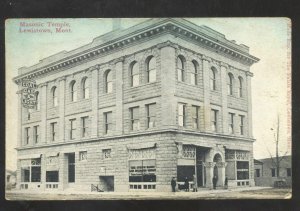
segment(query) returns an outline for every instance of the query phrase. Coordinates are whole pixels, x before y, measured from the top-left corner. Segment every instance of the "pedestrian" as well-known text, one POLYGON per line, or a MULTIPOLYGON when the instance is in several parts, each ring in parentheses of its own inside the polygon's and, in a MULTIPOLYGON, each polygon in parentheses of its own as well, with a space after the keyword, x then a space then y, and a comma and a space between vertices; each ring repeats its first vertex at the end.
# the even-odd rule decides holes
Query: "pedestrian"
POLYGON ((225 189, 228 189, 228 179, 226 175, 224 185, 225 189))
POLYGON ((193 177, 193 192, 197 192, 197 178, 194 174, 193 177))
POLYGON ((172 177, 171 183, 172 191, 173 192, 175 192, 176 182, 175 177, 172 177))
POLYGON ((187 177, 185 177, 184 183, 185 191, 188 192, 189 192, 189 182, 187 177))
POLYGON ((213 180, 213 189, 216 189, 217 180, 218 180, 216 175, 214 175, 213 180))

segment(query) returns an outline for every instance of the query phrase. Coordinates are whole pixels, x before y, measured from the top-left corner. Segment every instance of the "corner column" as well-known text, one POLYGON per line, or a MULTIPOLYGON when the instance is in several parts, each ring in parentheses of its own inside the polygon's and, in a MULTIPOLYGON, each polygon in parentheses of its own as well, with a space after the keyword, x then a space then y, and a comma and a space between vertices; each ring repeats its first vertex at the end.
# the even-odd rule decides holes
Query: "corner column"
POLYGON ((205 186, 208 188, 213 189, 213 185, 212 180, 213 176, 213 172, 215 164, 215 162, 206 162, 204 163, 203 163, 206 170, 206 182, 205 186))
POLYGON ((123 134, 123 67, 124 57, 120 57, 122 58, 117 59, 114 61, 115 69, 115 80, 116 100, 115 121, 116 125, 115 130, 116 130, 116 134, 119 135, 123 134))
POLYGON ((221 69, 220 67, 221 75, 221 84, 222 108, 222 125, 224 135, 229 133, 228 128, 228 109, 227 92, 227 73, 228 65, 222 62, 221 63, 221 69))
POLYGON ((176 46, 172 45, 171 43, 167 42, 168 43, 163 43, 157 46, 160 50, 161 72, 160 70, 161 76, 161 122, 162 128, 176 128, 176 117, 177 103, 175 97, 174 97, 176 89, 175 90, 176 78, 176 51, 175 53, 176 46))
POLYGON ((98 117, 98 108, 99 92, 98 88, 99 82, 99 72, 100 66, 98 65, 94 66, 96 67, 91 68, 92 78, 91 77, 92 85, 92 91, 91 95, 92 99, 92 108, 91 133, 91 138, 95 138, 98 137, 98 117))
POLYGON ((22 106, 22 92, 20 88, 20 85, 19 87, 19 91, 17 92, 18 96, 18 116, 17 131, 18 131, 17 138, 18 138, 17 141, 17 147, 21 147, 22 145, 23 139, 24 141, 23 136, 24 132, 23 134, 22 123, 23 123, 22 114, 23 111, 22 106))
POLYGON ((210 98, 210 63, 211 59, 209 57, 203 56, 202 58, 203 68, 203 72, 204 96, 204 104, 203 108, 204 118, 204 127, 205 131, 211 131, 211 121, 210 117, 211 113, 210 98))
POLYGON ((65 107, 65 85, 66 77, 63 77, 59 78, 59 139, 61 142, 65 142, 65 107))
POLYGON ((248 123, 248 137, 252 138, 253 137, 252 126, 252 100, 251 83, 251 77, 253 77, 253 74, 251 72, 247 72, 246 74, 247 76, 247 98, 248 104, 247 102, 248 108, 248 117, 247 115, 248 123))
POLYGON ((43 83, 45 84, 41 84, 41 98, 40 96, 41 104, 40 110, 41 114, 41 132, 40 130, 41 136, 41 143, 46 143, 47 141, 47 83, 43 83))

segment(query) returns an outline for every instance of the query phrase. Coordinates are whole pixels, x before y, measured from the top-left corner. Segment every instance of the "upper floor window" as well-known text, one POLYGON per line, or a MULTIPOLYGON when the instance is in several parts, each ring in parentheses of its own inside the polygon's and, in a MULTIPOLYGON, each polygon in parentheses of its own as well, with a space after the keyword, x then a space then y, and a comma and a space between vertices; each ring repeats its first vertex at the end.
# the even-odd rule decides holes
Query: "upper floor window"
POLYGON ((211 129, 213 132, 217 132, 218 128, 217 129, 218 121, 218 110, 212 109, 211 112, 211 129))
POLYGON ((191 66, 192 64, 191 70, 190 77, 191 75, 190 81, 191 79, 191 84, 193 85, 197 85, 197 81, 198 67, 199 66, 197 62, 194 60, 193 59, 191 66))
POLYGON ((215 67, 212 67, 210 73, 210 89, 212 90, 216 90, 216 77, 217 71, 215 67))
POLYGON ((25 145, 28 145, 30 141, 30 127, 26 127, 28 128, 25 128, 25 145))
POLYGON ((147 67, 147 81, 148 83, 156 81, 156 61, 155 57, 151 56, 152 57, 148 58, 147 67))
POLYGON ((131 130, 136 131, 134 130, 139 130, 139 107, 132 107, 134 108, 130 108, 130 112, 131 124, 131 130))
POLYGON ((108 132, 112 131, 112 125, 113 127, 112 122, 112 112, 107 112, 105 113, 104 113, 105 129, 105 134, 110 133, 108 132))
POLYGON ((57 122, 53 122, 52 124, 51 122, 51 141, 56 141, 57 139, 57 122))
POLYGON ((70 124, 70 138, 71 140, 75 138, 75 130, 76 132, 75 124, 75 120, 77 119, 71 119, 69 120, 70 124))
POLYGON ((39 92, 36 92, 35 96, 36 98, 36 110, 39 111, 40 109, 40 99, 39 92))
POLYGON ((77 100, 77 93, 76 82, 74 81, 73 80, 70 84, 70 94, 71 100, 72 102, 76 102, 77 100))
POLYGON ((193 123, 193 128, 195 129, 199 129, 199 106, 192 106, 192 117, 193 121, 192 125, 193 123))
POLYGON ((139 85, 139 66, 137 62, 133 62, 135 63, 132 63, 130 72, 131 82, 131 86, 134 87, 139 85))
POLYGON ((272 177, 276 177, 276 169, 275 168, 271 168, 271 173, 272 177))
POLYGON ((185 80, 185 76, 184 78, 185 73, 185 69, 184 58, 185 57, 179 56, 177 58, 177 67, 178 81, 184 82, 185 80))
POLYGON ((186 126, 186 106, 185 104, 179 103, 178 106, 178 125, 184 127, 186 126))
POLYGON ((81 118, 82 128, 82 137, 87 137, 88 135, 88 117, 86 116, 81 118))
POLYGON ((147 113, 147 128, 151 128, 155 127, 156 119, 156 104, 154 103, 152 104, 150 104, 146 105, 147 113))
POLYGON ((113 81, 112 72, 111 70, 107 70, 105 74, 105 87, 106 85, 105 89, 106 93, 111 93, 113 90, 113 81))
POLYGON ((58 104, 58 100, 57 87, 53 87, 52 90, 52 99, 53 107, 56 107, 58 104))
POLYGON ((240 121, 240 135, 244 135, 244 116, 243 115, 239 115, 240 121))
POLYGON ((239 97, 243 97, 243 78, 241 77, 237 78, 239 79, 239 83, 238 94, 239 97))
POLYGON ((232 73, 229 73, 228 76, 227 87, 228 85, 228 95, 233 95, 233 77, 232 73))
POLYGON ((229 113, 228 118, 229 124, 228 131, 229 129, 229 134, 233 134, 234 132, 234 113, 229 113))
POLYGON ((83 99, 89 99, 89 80, 88 78, 84 78, 82 81, 82 95, 83 99))
POLYGON ((35 126, 33 127, 34 131, 34 143, 38 143, 39 141, 39 126, 35 126))

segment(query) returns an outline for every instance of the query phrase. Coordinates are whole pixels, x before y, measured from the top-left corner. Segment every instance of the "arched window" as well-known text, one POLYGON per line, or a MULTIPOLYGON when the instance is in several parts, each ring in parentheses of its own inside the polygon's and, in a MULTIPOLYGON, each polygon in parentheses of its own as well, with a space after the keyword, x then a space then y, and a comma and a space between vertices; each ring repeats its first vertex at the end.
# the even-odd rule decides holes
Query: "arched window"
POLYGON ((185 81, 184 74, 185 72, 184 59, 182 56, 178 56, 177 61, 177 67, 178 81, 184 82, 185 81))
POLYGON ((58 88, 54 87, 52 89, 52 99, 53 107, 56 107, 58 104, 58 100, 57 89, 58 88))
POLYGON ((233 77, 232 73, 228 73, 228 79, 227 83, 228 89, 228 95, 233 95, 233 77))
POLYGON ((131 65, 131 72, 130 70, 131 80, 131 86, 134 87, 139 85, 139 69, 138 64, 139 63, 135 62, 131 65))
POLYGON ((149 58, 147 65, 147 81, 148 83, 156 81, 156 60, 153 56, 149 58))
POLYGON ((191 70, 190 74, 191 78, 190 77, 191 83, 191 84, 196 85, 197 85, 197 81, 198 67, 198 63, 194 60, 193 59, 191 66, 191 70))
POLYGON ((111 93, 113 89, 112 71, 111 70, 107 70, 105 76, 105 87, 106 85, 105 89, 106 93, 111 93))
POLYGON ((89 80, 88 78, 84 78, 82 81, 82 93, 83 99, 89 99, 89 80))
POLYGON ((243 97, 243 78, 241 77, 239 77, 239 82, 238 95, 239 97, 243 97))
POLYGON ((76 102, 77 100, 77 93, 76 82, 74 81, 73 80, 70 84, 70 98, 72 102, 76 102))
POLYGON ((216 75, 217 71, 216 68, 212 67, 210 73, 210 86, 211 90, 216 90, 216 75))
POLYGON ((40 109, 40 99, 39 92, 36 92, 35 96, 36 98, 36 110, 39 111, 40 109))

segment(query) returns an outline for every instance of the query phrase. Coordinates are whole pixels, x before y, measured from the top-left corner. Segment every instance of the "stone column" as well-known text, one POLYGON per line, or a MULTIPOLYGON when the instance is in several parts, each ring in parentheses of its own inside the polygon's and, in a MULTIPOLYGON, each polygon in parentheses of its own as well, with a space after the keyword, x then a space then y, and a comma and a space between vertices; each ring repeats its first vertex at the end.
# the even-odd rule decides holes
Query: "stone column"
POLYGON ((16 179, 16 189, 20 190, 21 188, 21 163, 20 159, 17 160, 17 164, 16 179))
POLYGON ((99 125, 98 120, 98 108, 99 92, 98 88, 99 84, 99 67, 98 65, 92 68, 91 69, 92 73, 91 82, 92 83, 91 88, 91 93, 92 107, 91 126, 90 125, 91 131, 91 138, 95 138, 98 137, 98 129, 99 125))
POLYGON ((213 184, 212 180, 213 176, 213 172, 215 164, 215 162, 206 162, 204 163, 203 163, 206 170, 205 173, 206 171, 206 182, 205 187, 212 189, 213 189, 213 184))
POLYGON ((40 140, 41 144, 48 142, 47 141, 47 107, 47 83, 43 83, 45 84, 41 84, 40 105, 41 104, 40 108, 41 116, 41 124, 40 128, 41 142, 40 140))
POLYGON ((63 190, 67 188, 68 180, 68 163, 67 154, 61 153, 59 155, 59 183, 58 188, 59 190, 63 190))
POLYGON ((211 121, 210 117, 211 113, 210 98, 210 65, 211 59, 205 56, 203 56, 203 61, 202 59, 203 67, 203 72, 204 96, 204 104, 203 108, 204 118, 204 124, 205 132, 210 131, 211 131, 211 121))
POLYGON ((46 154, 42 154, 41 159, 41 190, 45 190, 46 186, 46 154))
POLYGON ((222 186, 220 187, 224 186, 225 178, 225 170, 227 163, 225 162, 217 162, 216 165, 218 169, 218 177, 217 186, 222 186))
POLYGON ((251 83, 251 77, 254 75, 250 72, 247 72, 247 98, 248 104, 247 102, 248 108, 248 117, 247 115, 248 123, 248 137, 252 138, 253 137, 252 130, 252 100, 251 83))
POLYGON ((23 134, 24 134, 22 126, 23 121, 22 116, 23 116, 22 112, 24 111, 22 107, 22 92, 19 86, 19 91, 17 92, 18 96, 18 115, 17 132, 17 147, 21 147, 24 139, 23 134))
POLYGON ((58 140, 61 142, 65 142, 65 135, 67 134, 65 131, 65 100, 66 102, 65 95, 65 85, 66 77, 63 77, 59 78, 59 136, 58 140))
POLYGON ((160 50, 161 71, 160 69, 161 76, 161 122, 162 128, 176 128, 177 102, 174 96, 176 88, 175 89, 176 79, 176 56, 175 52, 176 46, 172 45, 172 44, 167 42, 157 46, 160 50))
POLYGON ((229 134, 228 127, 228 113, 227 92, 227 73, 228 65, 222 62, 221 63, 221 84, 222 108, 222 123, 223 133, 225 134, 229 134))
POLYGON ((115 97, 116 101, 115 120, 115 124, 116 135, 122 135, 124 130, 123 127, 123 67, 124 57, 122 57, 120 58, 115 60, 115 81, 116 99, 115 97))

